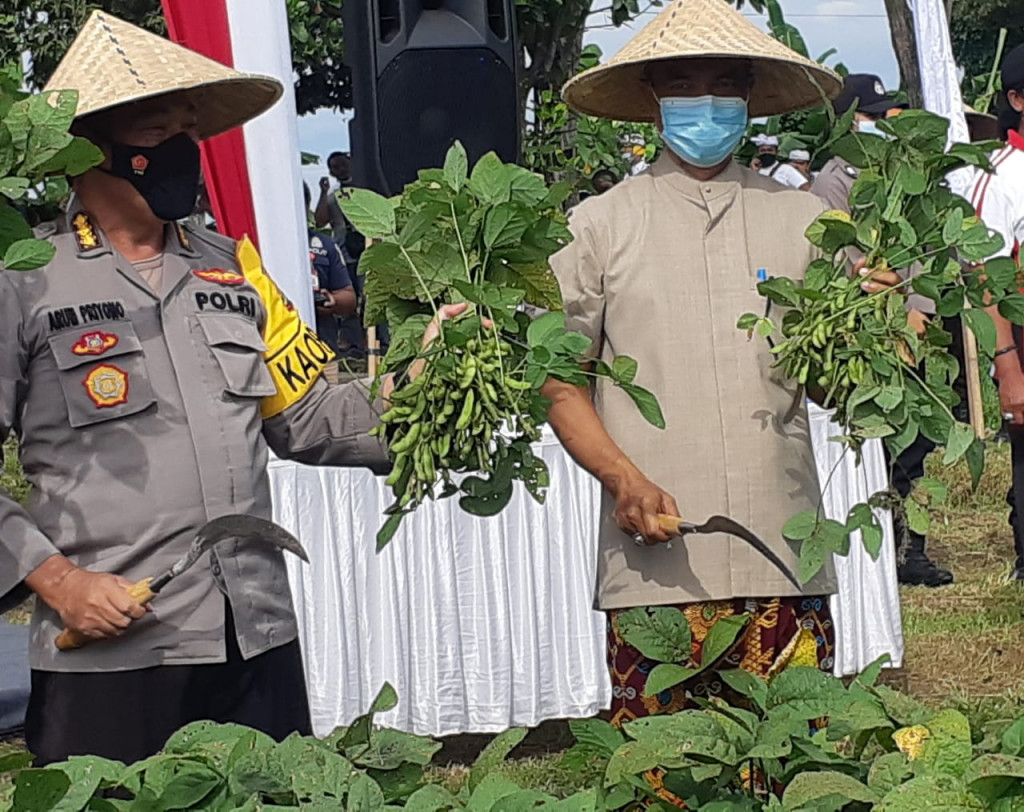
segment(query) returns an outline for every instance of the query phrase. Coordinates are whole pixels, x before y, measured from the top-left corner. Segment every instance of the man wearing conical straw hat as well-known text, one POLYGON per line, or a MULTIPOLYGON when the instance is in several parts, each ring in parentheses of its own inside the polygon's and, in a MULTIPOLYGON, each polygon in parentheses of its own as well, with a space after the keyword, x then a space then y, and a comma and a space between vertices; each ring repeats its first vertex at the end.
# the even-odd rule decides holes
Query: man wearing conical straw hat
POLYGON ((797 553, 782 537, 782 525, 795 513, 818 506, 820 495, 802 395, 773 368, 770 352, 735 327, 739 314, 766 309, 757 282, 776 276, 800 277, 815 255, 803 232, 824 207, 815 196, 786 188, 739 165, 731 158, 752 117, 779 114, 823 103, 840 89, 838 77, 765 35, 722 0, 675 0, 608 62, 569 81, 563 96, 579 112, 620 120, 656 122, 668 148, 650 170, 577 207, 570 224, 576 239, 553 259, 570 327, 589 335, 605 360, 624 354, 638 360, 638 384, 654 391, 666 414, 667 430, 649 428, 620 390, 599 384, 593 402, 586 391, 553 382, 544 390, 552 400, 551 421, 567 449, 605 485, 597 602, 609 615, 614 721, 684 708, 689 696, 721 690, 720 680, 700 677, 650 697, 642 692, 654 663, 622 640, 617 623, 626 609, 651 606, 679 606, 691 625, 698 663, 710 629, 725 616, 751 615, 737 645, 720 656, 717 668, 741 667, 763 675, 793 662, 831 669, 834 635, 827 602, 836 582, 829 567, 798 590, 747 543, 727 535, 691 536, 669 548, 657 514, 680 516, 699 524, 713 514, 730 517, 759 535, 795 572, 797 553))
POLYGON ((366 435, 380 410, 358 385, 328 387, 321 374, 331 355, 266 274, 252 245, 175 224, 190 213, 196 201, 200 140, 240 125, 269 108, 282 94, 277 80, 242 74, 98 11, 82 29, 47 88, 79 92, 75 130, 102 148, 104 163, 73 180, 75 197, 51 264, 36 272, 0 272, 0 441, 17 432, 22 462, 33 489, 26 509, 0 491, 0 597, 24 584, 37 594, 31 647, 32 691, 26 727, 27 744, 42 764, 79 754, 95 754, 128 762, 150 755, 186 722, 203 719, 244 723, 279 738, 311 728, 288 580, 281 551, 253 541, 228 540, 166 586, 147 611, 125 592, 134 582, 164 573, 186 552, 198 529, 217 516, 242 513, 269 519, 268 446, 280 456, 316 464, 379 465, 386 460, 378 443, 366 435), (84 646, 59 652, 53 642, 64 627, 84 646))

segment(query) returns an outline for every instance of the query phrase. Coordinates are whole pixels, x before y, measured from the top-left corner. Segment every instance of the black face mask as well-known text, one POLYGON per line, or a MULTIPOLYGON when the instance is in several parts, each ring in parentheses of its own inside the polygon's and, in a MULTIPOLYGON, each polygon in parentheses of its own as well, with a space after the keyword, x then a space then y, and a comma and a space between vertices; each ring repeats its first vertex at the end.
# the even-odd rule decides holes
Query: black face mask
POLYGON ((758 156, 762 168, 770 168, 777 163, 777 158, 775 154, 769 153, 763 153, 758 156))
POLYGON ((141 147, 118 144, 113 144, 110 174, 129 181, 144 199, 156 217, 165 221, 175 221, 188 216, 193 212, 197 201, 200 172, 200 151, 198 146, 188 134, 181 133, 154 147, 141 147))

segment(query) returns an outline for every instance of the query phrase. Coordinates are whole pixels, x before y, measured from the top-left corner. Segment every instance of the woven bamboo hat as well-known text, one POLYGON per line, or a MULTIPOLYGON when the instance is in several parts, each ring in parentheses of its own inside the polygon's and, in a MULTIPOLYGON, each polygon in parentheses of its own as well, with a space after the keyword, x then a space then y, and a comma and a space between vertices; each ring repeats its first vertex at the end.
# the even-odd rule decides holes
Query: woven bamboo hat
POLYGON ((284 93, 280 82, 270 77, 244 74, 101 11, 95 11, 88 19, 46 86, 46 90, 77 90, 79 95, 77 118, 125 104, 176 92, 188 91, 197 107, 199 136, 204 139, 236 127, 266 111, 284 93))
POLYGON ((655 121, 657 105, 644 78, 645 67, 655 62, 685 58, 715 58, 750 59, 753 66, 754 80, 749 99, 750 117, 776 115, 813 106, 837 94, 841 87, 841 80, 833 71, 798 54, 763 32, 727 3, 720 0, 675 0, 646 26, 608 62, 585 71, 568 82, 563 92, 566 102, 580 112, 605 118, 627 121, 655 121))

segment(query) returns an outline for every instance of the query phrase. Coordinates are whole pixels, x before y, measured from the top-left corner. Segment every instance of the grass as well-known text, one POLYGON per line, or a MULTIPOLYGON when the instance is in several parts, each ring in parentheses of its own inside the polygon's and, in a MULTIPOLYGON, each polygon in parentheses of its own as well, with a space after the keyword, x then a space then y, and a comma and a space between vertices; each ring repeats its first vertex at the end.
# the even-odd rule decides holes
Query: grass
MULTIPOLYGON (((903 588, 901 592, 906 650, 903 668, 885 675, 888 682, 935 707, 951 707, 965 712, 977 734, 989 723, 1019 715, 1024 706, 1024 587, 1005 581, 1014 561, 1012 533, 1008 525, 1005 498, 1010 482, 1009 447, 995 442, 990 447, 986 473, 977 491, 972 492, 965 465, 943 470, 936 457, 931 460, 930 473, 947 484, 950 494, 946 504, 935 511, 929 551, 936 561, 954 571, 957 583, 941 589, 903 588)), ((594 777, 562 766, 560 752, 546 753, 543 745, 526 758, 513 759, 499 769, 516 783, 563 797, 589 785, 594 777)), ((432 779, 457 792, 468 780, 467 764, 483 745, 477 736, 469 748, 446 747, 442 755, 446 762, 432 769, 432 779)), ((0 481, 22 496, 26 488, 9 458, 0 481)), ((551 738, 551 747, 563 747, 564 735, 551 738)))

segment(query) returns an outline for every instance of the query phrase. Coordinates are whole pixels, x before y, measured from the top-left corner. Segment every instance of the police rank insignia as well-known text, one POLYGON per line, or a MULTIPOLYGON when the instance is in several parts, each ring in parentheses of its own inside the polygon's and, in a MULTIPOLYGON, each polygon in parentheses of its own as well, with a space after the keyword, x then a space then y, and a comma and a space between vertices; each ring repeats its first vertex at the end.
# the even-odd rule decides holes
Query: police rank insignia
POLYGON ((97 331, 84 334, 72 347, 72 352, 77 355, 101 355, 108 351, 117 345, 119 340, 116 335, 103 332, 97 331))
POLYGON ((97 408, 108 408, 126 403, 129 385, 127 373, 115 366, 107 364, 103 364, 93 368, 84 379, 83 384, 89 397, 97 408))
POLYGON ((93 225, 87 215, 83 213, 79 213, 73 220, 72 224, 74 228, 79 251, 88 251, 99 247, 101 243, 93 225))
POLYGON ((245 280, 244 276, 236 272, 222 269, 209 269, 205 270, 194 270, 193 274, 202 280, 218 284, 230 286, 236 286, 244 284, 245 280))

